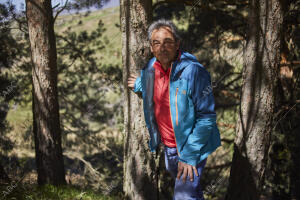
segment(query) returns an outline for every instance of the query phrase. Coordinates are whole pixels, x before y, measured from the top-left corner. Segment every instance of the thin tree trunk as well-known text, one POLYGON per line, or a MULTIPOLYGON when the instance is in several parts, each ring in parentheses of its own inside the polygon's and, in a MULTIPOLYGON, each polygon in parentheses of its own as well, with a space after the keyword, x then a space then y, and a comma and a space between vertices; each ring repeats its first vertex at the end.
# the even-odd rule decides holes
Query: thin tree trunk
POLYGON ((249 33, 246 48, 244 54, 243 86, 242 90, 240 111, 237 126, 230 180, 228 189, 226 199, 231 200, 256 200, 260 198, 267 162, 267 158, 270 140, 270 135, 274 125, 273 121, 274 113, 276 86, 278 78, 280 55, 280 35, 283 18, 282 11, 282 7, 279 0, 250 0, 249 23, 249 33))
POLYGON ((33 92, 32 90, 33 100, 33 129, 35 141, 36 160, 38 176, 38 184, 45 184, 47 183, 56 185, 65 184, 65 175, 61 144, 61 136, 59 114, 58 96, 57 89, 57 68, 56 45, 54 31, 54 23, 52 11, 51 0, 26 0, 26 12, 31 50, 31 54, 33 66, 32 72, 33 92))
POLYGON ((147 29, 152 19, 152 1, 148 0, 121 0, 120 4, 122 40, 123 73, 124 89, 124 123, 125 127, 124 150, 124 180, 123 189, 127 199, 138 200, 142 200, 146 199, 153 200, 158 199, 158 174, 157 172, 159 160, 159 152, 152 154, 148 147, 148 132, 146 129, 143 112, 142 99, 140 98, 127 88, 127 79, 129 74, 139 74, 139 70, 144 67, 146 63, 149 59, 151 54, 147 40, 147 29))

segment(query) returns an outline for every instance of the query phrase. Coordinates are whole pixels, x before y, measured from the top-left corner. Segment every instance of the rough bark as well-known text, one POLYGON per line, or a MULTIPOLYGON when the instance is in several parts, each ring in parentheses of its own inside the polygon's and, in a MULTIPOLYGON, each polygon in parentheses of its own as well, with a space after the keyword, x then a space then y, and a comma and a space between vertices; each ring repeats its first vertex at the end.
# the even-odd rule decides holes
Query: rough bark
POLYGON ((159 152, 155 153, 151 153, 148 147, 148 143, 149 139, 144 120, 143 111, 142 99, 140 98, 127 88, 127 79, 129 74, 139 74, 141 68, 143 68, 151 55, 148 42, 147 41, 147 29, 152 19, 152 1, 148 0, 120 0, 120 16, 122 36, 123 77, 124 87, 124 129, 125 134, 124 141, 124 180, 123 189, 127 199, 140 200, 149 199, 153 200, 158 199, 158 176, 159 152))
POLYGON ((32 90, 33 100, 32 106, 33 112, 33 128, 35 143, 36 161, 38 177, 38 184, 45 184, 47 183, 56 185, 65 184, 65 175, 61 144, 61 136, 59 114, 59 109, 57 87, 57 63, 56 46, 54 30, 54 22, 51 4, 51 0, 26 0, 26 14, 28 26, 31 51, 32 64, 33 64, 32 72, 33 92, 32 90))
POLYGON ((280 35, 283 18, 282 11, 282 7, 279 0, 251 0, 249 14, 249 30, 247 42, 244 54, 243 85, 242 89, 240 111, 237 126, 230 180, 228 189, 226 199, 231 200, 239 199, 248 200, 256 200, 260 198, 267 162, 267 155, 270 142, 270 135, 274 125, 273 121, 274 113, 276 86, 278 78, 280 55, 280 35))

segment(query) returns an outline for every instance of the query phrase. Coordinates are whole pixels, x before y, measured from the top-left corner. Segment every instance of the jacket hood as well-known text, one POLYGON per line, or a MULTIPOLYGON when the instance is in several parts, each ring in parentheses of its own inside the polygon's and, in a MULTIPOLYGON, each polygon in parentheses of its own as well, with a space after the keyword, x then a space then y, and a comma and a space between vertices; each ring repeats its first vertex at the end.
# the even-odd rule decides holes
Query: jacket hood
POLYGON ((173 64, 173 68, 175 68, 171 70, 173 71, 171 79, 174 77, 179 76, 182 71, 188 66, 193 64, 202 66, 198 61, 196 57, 193 55, 187 52, 182 52, 181 56, 179 61, 175 61, 173 64))
POLYGON ((187 52, 182 52, 181 56, 179 61, 176 61, 174 62, 176 71, 180 71, 186 67, 191 64, 196 64, 196 63, 200 64, 199 63, 196 57, 193 55, 187 52))

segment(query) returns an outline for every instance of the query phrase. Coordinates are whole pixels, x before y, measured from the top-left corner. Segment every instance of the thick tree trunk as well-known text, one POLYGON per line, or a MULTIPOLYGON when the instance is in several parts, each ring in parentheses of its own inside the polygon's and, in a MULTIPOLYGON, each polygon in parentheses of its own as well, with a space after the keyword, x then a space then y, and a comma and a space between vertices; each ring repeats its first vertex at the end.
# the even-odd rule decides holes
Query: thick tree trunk
POLYGON ((33 96, 33 129, 35 141, 36 160, 38 176, 38 184, 44 184, 49 183, 54 185, 65 184, 65 174, 62 154, 58 99, 57 86, 57 68, 56 45, 54 31, 54 22, 52 13, 51 0, 26 0, 26 12, 31 50, 31 54, 33 66, 32 72, 33 90, 32 94, 33 96))
POLYGON ((239 120, 237 123, 236 137, 235 141, 234 152, 229 185, 227 193, 226 199, 231 200, 256 200, 260 198, 265 173, 270 137, 274 125, 273 121, 275 101, 276 86, 278 78, 280 55, 280 35, 283 18, 282 11, 282 7, 279 0, 250 0, 249 23, 249 33, 246 48, 244 54, 243 86, 242 90, 239 120))
POLYGON ((158 199, 158 175, 157 171, 159 162, 159 152, 155 153, 151 153, 148 147, 148 143, 149 139, 144 120, 142 99, 140 98, 127 88, 127 79, 129 74, 139 74, 140 69, 144 67, 151 55, 148 42, 147 41, 147 29, 152 17, 152 1, 148 0, 121 0, 120 3, 122 42, 123 71, 124 91, 124 123, 125 127, 124 150, 124 180, 123 189, 127 199, 138 200, 150 199, 153 200, 158 199))

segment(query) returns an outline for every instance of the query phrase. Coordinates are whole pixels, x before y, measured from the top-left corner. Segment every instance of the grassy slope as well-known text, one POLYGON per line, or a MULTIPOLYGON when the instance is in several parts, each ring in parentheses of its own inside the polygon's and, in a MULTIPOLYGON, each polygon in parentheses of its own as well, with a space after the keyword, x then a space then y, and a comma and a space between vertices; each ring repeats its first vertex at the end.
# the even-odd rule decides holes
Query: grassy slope
POLYGON ((88 16, 82 16, 82 14, 62 16, 58 17, 55 27, 55 31, 58 33, 65 31, 71 24, 72 30, 78 33, 80 31, 85 30, 88 32, 90 32, 96 28, 99 20, 101 19, 104 24, 106 30, 103 35, 103 38, 109 39, 109 48, 106 48, 105 52, 101 56, 103 60, 103 63, 108 64, 114 64, 121 65, 121 34, 120 29, 115 26, 115 24, 119 24, 119 7, 115 7, 93 12, 88 16), (81 21, 81 24, 78 23, 81 21))
MULTIPOLYGON (((102 10, 96 11, 87 16, 81 16, 83 14, 58 16, 55 26, 55 32, 59 34, 66 30, 68 26, 72 26, 72 31, 79 32, 83 30, 90 32, 96 28, 99 21, 101 19, 106 30, 103 34, 102 39, 110 41, 108 47, 97 54, 102 64, 111 65, 117 65, 121 68, 121 33, 119 28, 114 25, 119 23, 119 7, 115 7, 102 10), (81 24, 77 23, 81 20, 81 24)), ((14 199, 12 198, 21 199, 117 199, 91 190, 82 190, 72 186, 60 187, 47 186, 40 188, 36 185, 25 185, 21 184, 12 191, 6 191, 8 187, 1 187, 0 191, 8 192, 7 199, 14 199)), ((7 134, 15 144, 14 145, 14 149, 7 156, 15 156, 21 159, 34 159, 34 152, 32 140, 28 139, 24 139, 27 131, 31 134, 30 128, 32 123, 32 119, 31 102, 27 105, 22 105, 20 104, 16 105, 14 109, 10 109, 7 116, 7 120, 12 128, 7 134)), ((116 98, 114 93, 107 97, 110 98, 116 98)), ((13 101, 10 105, 14 105, 13 101)))
MULTIPOLYGON (((55 26, 55 32, 59 34, 66 30, 68 26, 72 26, 72 31, 75 31, 77 33, 83 30, 90 32, 96 28, 100 19, 104 24, 106 30, 103 34, 102 38, 109 40, 108 48, 105 48, 103 52, 97 53, 97 57, 102 58, 101 63, 109 65, 117 65, 121 67, 121 33, 119 28, 114 25, 119 23, 119 7, 114 7, 106 9, 97 11, 91 13, 87 16, 83 16, 83 14, 65 15, 58 17, 55 26), (82 24, 78 24, 79 21, 82 21, 82 24)), ((16 147, 22 148, 22 152, 17 150, 12 152, 12 154, 16 154, 18 156, 33 156, 33 153, 30 149, 28 152, 28 145, 24 145, 23 138, 19 138, 20 134, 25 131, 23 127, 28 128, 29 124, 28 122, 33 120, 32 119, 31 102, 27 105, 17 105, 15 109, 10 109, 8 114, 7 119, 9 123, 13 129, 11 133, 9 133, 10 137, 16 142, 16 147)), ((108 97, 115 99, 115 94, 112 94, 108 97)))

